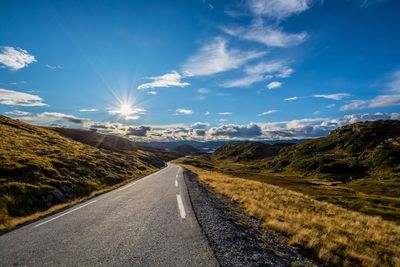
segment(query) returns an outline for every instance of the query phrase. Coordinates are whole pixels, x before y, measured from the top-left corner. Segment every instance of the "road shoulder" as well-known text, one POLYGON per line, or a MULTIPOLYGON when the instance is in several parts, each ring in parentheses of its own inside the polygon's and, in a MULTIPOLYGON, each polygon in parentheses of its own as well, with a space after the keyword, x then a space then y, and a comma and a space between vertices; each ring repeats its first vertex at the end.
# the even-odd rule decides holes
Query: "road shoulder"
POLYGON ((286 239, 281 235, 273 231, 261 231, 259 225, 259 221, 249 216, 236 204, 226 197, 212 191, 196 179, 196 174, 184 169, 184 177, 190 200, 197 219, 215 255, 221 266, 314 266, 312 262, 302 255, 301 251, 286 244, 286 239))

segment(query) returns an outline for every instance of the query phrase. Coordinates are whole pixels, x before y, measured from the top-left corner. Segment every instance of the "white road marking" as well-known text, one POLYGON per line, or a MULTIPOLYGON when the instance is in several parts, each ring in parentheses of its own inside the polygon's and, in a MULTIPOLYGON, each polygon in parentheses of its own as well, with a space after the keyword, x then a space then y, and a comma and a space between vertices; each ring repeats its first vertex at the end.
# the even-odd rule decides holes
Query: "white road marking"
POLYGON ((176 195, 177 199, 178 207, 180 212, 180 216, 184 219, 186 218, 186 214, 182 200, 182 199, 180 195, 180 194, 178 194, 176 195))
POLYGON ((130 184, 119 189, 117 189, 117 191, 121 191, 130 187, 136 184, 138 182, 134 182, 130 184))
POLYGON ((178 178, 178 176, 180 175, 176 174, 176 178, 178 178))
POLYGON ((175 186, 178 187, 178 182, 179 181, 175 180, 175 186))
POLYGON ((57 219, 63 216, 73 212, 82 208, 89 205, 94 203, 98 201, 97 200, 93 200, 93 201, 68 211, 64 213, 52 218, 48 220, 38 224, 33 227, 34 228, 38 227, 52 221, 57 219))

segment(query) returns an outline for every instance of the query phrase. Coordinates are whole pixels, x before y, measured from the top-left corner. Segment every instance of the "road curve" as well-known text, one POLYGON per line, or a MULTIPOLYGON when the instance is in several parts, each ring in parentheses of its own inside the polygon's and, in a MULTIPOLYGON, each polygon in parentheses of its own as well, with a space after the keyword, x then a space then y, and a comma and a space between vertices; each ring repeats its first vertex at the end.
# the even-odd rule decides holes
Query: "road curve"
POLYGON ((0 236, 0 266, 7 266, 182 266, 217 266, 218 264, 208 243, 201 231, 190 204, 181 168, 173 164, 169 165, 158 172, 70 208, 0 236))

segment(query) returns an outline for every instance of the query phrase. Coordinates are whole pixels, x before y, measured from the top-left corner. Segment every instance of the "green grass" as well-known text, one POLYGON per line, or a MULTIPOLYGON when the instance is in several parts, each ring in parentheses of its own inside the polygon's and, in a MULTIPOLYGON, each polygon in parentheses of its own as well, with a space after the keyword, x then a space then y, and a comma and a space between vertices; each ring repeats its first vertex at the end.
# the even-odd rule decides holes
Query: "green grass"
POLYGON ((128 180, 146 175, 154 171, 160 167, 160 161, 153 153, 139 149, 123 153, 118 153, 111 151, 104 152, 97 148, 68 139, 51 130, 23 123, 0 115, 0 228, 6 229, 14 226, 12 222, 19 221, 19 219, 39 212, 44 212, 53 206, 63 204, 89 196, 94 192, 102 191, 128 180))

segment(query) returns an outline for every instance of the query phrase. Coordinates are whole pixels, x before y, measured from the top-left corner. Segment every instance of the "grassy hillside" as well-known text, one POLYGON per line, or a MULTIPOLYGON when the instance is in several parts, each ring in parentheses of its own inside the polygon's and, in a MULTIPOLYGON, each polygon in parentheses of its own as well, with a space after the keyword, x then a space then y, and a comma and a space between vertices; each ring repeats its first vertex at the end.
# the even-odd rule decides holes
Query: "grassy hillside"
POLYGON ((241 205, 244 210, 252 216, 260 221, 260 226, 267 236, 271 229, 283 233, 288 239, 288 244, 302 247, 311 252, 326 266, 400 266, 400 226, 380 218, 355 212, 327 203, 315 200, 306 195, 262 182, 224 174, 215 171, 211 171, 185 164, 181 162, 182 166, 187 168, 198 175, 199 180, 212 189, 230 198, 241 205))
POLYGON ((215 151, 213 155, 215 158, 222 159, 227 159, 235 161, 246 161, 262 159, 270 157, 275 156, 284 148, 291 146, 294 143, 276 143, 270 144, 259 142, 249 142, 241 142, 229 143, 222 146, 215 151))
POLYGON ((333 131, 329 136, 313 140, 309 140, 281 149, 276 156, 265 157, 259 150, 263 148, 259 143, 252 143, 246 142, 241 145, 236 143, 224 146, 209 157, 204 156, 185 159, 185 163, 204 169, 275 185, 305 194, 315 199, 327 202, 370 215, 378 215, 386 219, 400 223, 400 141, 400 121, 388 121, 365 122, 349 125, 333 131), (252 156, 252 150, 256 152, 252 156))
POLYGON ((138 149, 125 154, 111 151, 103 151, 91 146, 66 138, 51 130, 31 125, 2 116, 0 116, 0 228, 4 229, 11 226, 15 218, 27 216, 37 212, 44 211, 57 204, 64 203, 87 196, 96 191, 105 189, 129 179, 142 176, 152 172, 163 165, 163 162, 150 152, 138 149))
POLYGON ((348 181, 359 178, 369 176, 375 176, 376 179, 400 179, 400 121, 390 120, 378 121, 358 123, 342 127, 332 132, 329 136, 313 140, 306 141, 295 145, 282 151, 277 157, 267 163, 266 167, 276 171, 291 171, 309 175, 318 175, 340 181, 348 181))

